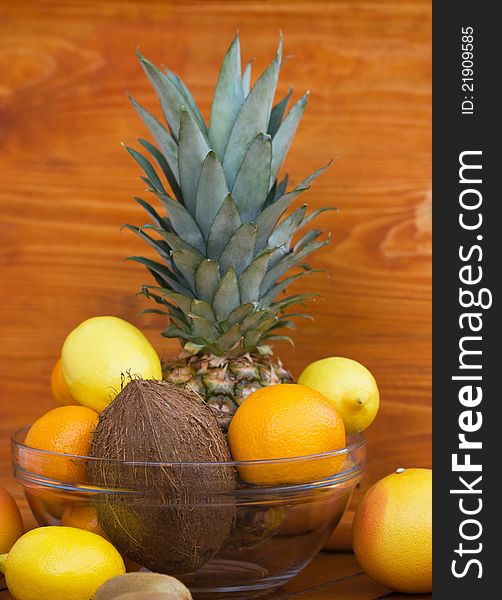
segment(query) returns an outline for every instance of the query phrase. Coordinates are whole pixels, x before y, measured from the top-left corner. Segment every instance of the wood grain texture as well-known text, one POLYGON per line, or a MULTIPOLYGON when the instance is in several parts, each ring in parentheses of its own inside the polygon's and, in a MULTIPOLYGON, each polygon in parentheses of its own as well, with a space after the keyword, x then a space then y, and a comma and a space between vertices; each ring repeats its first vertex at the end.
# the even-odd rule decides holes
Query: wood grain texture
POLYGON ((323 214, 318 223, 332 231, 332 246, 314 259, 314 266, 326 269, 328 275, 317 275, 295 288, 319 290, 324 298, 311 306, 316 322, 302 322, 295 336, 296 348, 276 347, 276 351, 297 376, 306 362, 328 355, 346 355, 366 364, 375 374, 382 392, 382 412, 368 433, 368 472, 355 501, 369 484, 399 466, 430 466, 431 457, 431 265, 430 178, 431 174, 430 3, 422 0, 338 1, 213 1, 199 2, 92 0, 56 1, 30 0, 0 4, 0 176, 1 245, 0 366, 0 478, 20 497, 9 476, 8 437, 13 430, 52 407, 48 378, 68 330, 90 315, 113 314, 139 324, 164 356, 177 352, 176 344, 159 337, 160 322, 155 317, 138 315, 144 304, 134 294, 147 279, 142 269, 122 259, 145 251, 139 240, 119 227, 124 222, 142 224, 145 216, 131 198, 143 190, 138 170, 120 144, 147 135, 123 94, 126 89, 147 106, 157 110, 153 93, 134 56, 135 46, 155 62, 165 63, 183 76, 207 116, 221 58, 236 29, 240 30, 244 59, 254 58, 254 73, 263 69, 274 54, 279 28, 283 31, 288 60, 282 72, 279 94, 293 84, 296 97, 310 88, 310 102, 286 164, 294 183, 332 157, 337 161, 304 197, 312 207, 336 205, 341 212, 323 214))

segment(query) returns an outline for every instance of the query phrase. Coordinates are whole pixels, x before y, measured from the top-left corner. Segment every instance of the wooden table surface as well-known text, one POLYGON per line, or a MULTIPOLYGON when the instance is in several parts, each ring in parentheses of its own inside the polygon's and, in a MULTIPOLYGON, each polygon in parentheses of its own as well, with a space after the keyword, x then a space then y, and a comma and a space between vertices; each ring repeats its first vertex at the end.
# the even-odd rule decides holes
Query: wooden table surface
MULTIPOLYGON (((289 583, 277 592, 269 596, 270 600, 285 600, 291 598, 302 600, 382 600, 387 598, 391 600, 430 600, 433 595, 427 594, 410 596, 403 594, 394 593, 371 580, 360 568, 351 552, 321 552, 310 565, 289 583)), ((24 499, 20 497, 18 501, 27 529, 35 525, 34 520, 24 499)), ((12 597, 5 588, 5 581, 0 574, 0 600, 12 600, 12 597)), ((46 597, 39 600, 52 600, 46 597)))
MULTIPOLYGON (((292 55, 283 68, 279 94, 293 84, 296 97, 310 88, 310 101, 286 165, 294 183, 334 156, 336 163, 304 197, 314 207, 336 204, 341 212, 323 214, 318 223, 333 232, 331 247, 314 258, 314 266, 326 269, 328 275, 317 275, 307 283, 325 296, 311 307, 316 320, 299 323, 295 348, 277 346, 276 352, 297 376, 307 361, 329 355, 348 355, 367 365, 378 379, 382 397, 381 414, 368 432, 368 471, 354 503, 371 483, 400 466, 430 466, 431 458, 431 246, 430 201, 431 111, 430 66, 431 9, 429 0, 311 0, 262 2, 253 0, 190 2, 122 0, 23 1, 0 4, 0 283, 2 295, 0 306, 0 482, 21 496, 10 478, 8 438, 13 430, 53 407, 48 377, 68 331, 90 315, 114 314, 140 325, 163 356, 177 353, 176 343, 161 339, 158 317, 138 315, 144 305, 134 294, 147 279, 142 269, 122 258, 145 251, 138 239, 118 228, 125 222, 142 224, 144 217, 132 198, 144 189, 137 169, 119 143, 131 143, 146 133, 124 96, 125 90, 156 111, 155 97, 134 56, 136 45, 155 62, 164 63, 184 77, 207 117, 220 60, 235 31, 240 30, 244 59, 254 58, 255 73, 263 69, 274 53, 279 29, 284 33, 286 55, 292 55)), ((288 593, 303 598, 376 598, 384 592, 358 571, 351 555, 322 556, 294 582, 288 593)), ((345 538, 350 525, 350 512, 345 523, 345 538)))

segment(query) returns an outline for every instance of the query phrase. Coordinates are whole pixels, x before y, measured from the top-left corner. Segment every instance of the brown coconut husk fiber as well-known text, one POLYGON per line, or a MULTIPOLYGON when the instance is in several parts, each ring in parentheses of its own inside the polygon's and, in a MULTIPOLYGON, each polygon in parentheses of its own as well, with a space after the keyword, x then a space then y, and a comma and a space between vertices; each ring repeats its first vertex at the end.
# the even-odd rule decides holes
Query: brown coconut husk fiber
POLYGON ((96 486, 116 491, 99 495, 95 503, 99 522, 112 543, 127 557, 153 571, 175 575, 193 572, 202 566, 218 552, 229 533, 236 515, 231 493, 235 485, 235 473, 233 467, 215 464, 209 466, 178 464, 204 462, 216 463, 230 461, 231 455, 225 438, 211 410, 195 395, 178 389, 164 381, 146 380, 132 380, 116 397, 101 415, 93 437, 91 455, 105 460, 89 461, 89 480, 96 486), (127 464, 122 461, 158 463, 171 463, 162 466, 127 464))

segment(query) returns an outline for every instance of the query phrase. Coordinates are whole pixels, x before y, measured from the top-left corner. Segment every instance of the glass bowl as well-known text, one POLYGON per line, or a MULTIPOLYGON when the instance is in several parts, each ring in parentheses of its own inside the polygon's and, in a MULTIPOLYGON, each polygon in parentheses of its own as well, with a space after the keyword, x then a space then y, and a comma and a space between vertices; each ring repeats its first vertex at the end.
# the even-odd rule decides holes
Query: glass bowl
MULTIPOLYGON (((347 439, 347 447, 330 453, 274 460, 218 463, 125 463, 116 466, 135 469, 143 475, 126 489, 99 487, 86 482, 87 469, 99 467, 103 459, 41 451, 23 445, 28 427, 15 433, 12 442, 12 459, 15 478, 21 484, 33 514, 40 525, 61 525, 69 514, 105 514, 106 510, 123 511, 140 504, 150 515, 156 529, 153 533, 157 541, 159 558, 165 550, 162 540, 170 538, 170 532, 165 530, 166 516, 171 528, 178 526, 172 515, 181 515, 179 523, 190 521, 190 515, 202 515, 204 524, 213 521, 213 516, 228 510, 227 529, 216 534, 222 536, 222 543, 217 542, 219 550, 195 571, 177 575, 190 589, 195 599, 259 598, 289 581, 314 558, 337 526, 363 473, 365 458, 364 436, 353 436, 347 439), (240 478, 238 473, 269 473, 279 468, 285 471, 292 468, 312 473, 323 471, 323 465, 338 464, 337 472, 329 477, 305 483, 253 485, 240 478), (193 483, 190 493, 167 494, 158 487, 159 473, 163 476, 175 475, 193 483), (206 484, 211 478, 211 472, 222 467, 232 469, 235 474, 235 485, 230 489, 213 489, 206 484)), ((131 521, 131 530, 126 534, 134 539, 142 534, 137 523, 131 521)), ((119 548, 130 559, 135 554, 119 548)), ((198 534, 205 535, 203 527, 198 527, 198 534)), ((168 564, 159 570, 169 572, 168 564)))

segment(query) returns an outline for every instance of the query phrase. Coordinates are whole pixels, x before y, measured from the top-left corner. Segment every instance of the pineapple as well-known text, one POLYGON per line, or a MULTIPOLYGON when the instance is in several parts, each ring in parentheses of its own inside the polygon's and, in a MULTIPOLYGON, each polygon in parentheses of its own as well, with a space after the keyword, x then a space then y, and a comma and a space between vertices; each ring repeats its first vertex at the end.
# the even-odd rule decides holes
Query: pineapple
POLYGON ((179 386, 188 386, 199 393, 216 414, 223 428, 227 427, 238 405, 253 391, 263 386, 292 381, 291 375, 272 354, 271 343, 280 340, 291 341, 281 330, 294 327, 294 319, 306 315, 290 312, 292 306, 303 303, 314 294, 284 295, 288 284, 314 271, 304 262, 307 256, 327 244, 320 229, 312 229, 297 236, 324 208, 307 215, 305 204, 285 215, 291 204, 329 165, 319 169, 287 192, 288 176, 277 178, 307 103, 307 93, 285 114, 292 90, 274 106, 273 102, 282 60, 282 38, 275 58, 251 88, 251 62, 242 73, 239 40, 236 34, 223 60, 212 104, 209 127, 205 122, 189 90, 178 76, 169 70, 162 71, 137 52, 138 58, 158 97, 167 127, 131 97, 131 103, 149 130, 157 145, 143 139, 138 140, 145 152, 126 147, 144 172, 143 179, 166 213, 161 214, 142 198, 135 198, 150 216, 151 223, 140 227, 125 225, 159 253, 160 261, 138 256, 128 257, 148 268, 156 285, 145 285, 141 292, 160 306, 146 311, 166 316, 168 323, 162 336, 180 339, 183 349, 179 357, 163 366, 165 379, 179 386))

